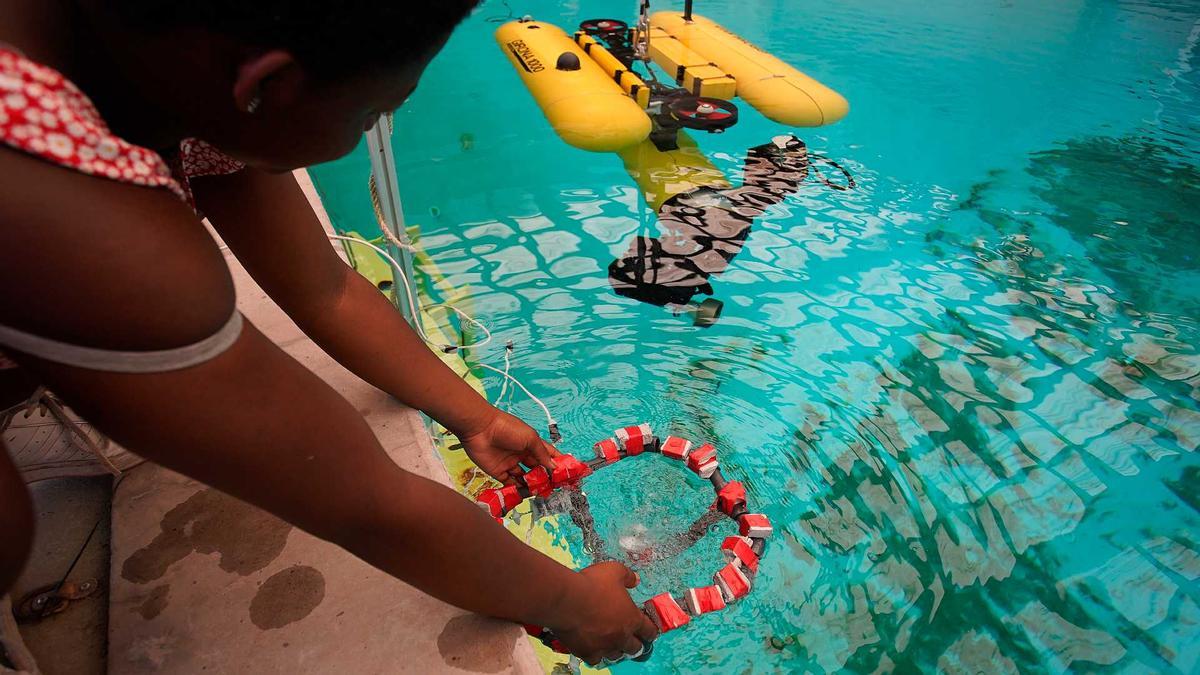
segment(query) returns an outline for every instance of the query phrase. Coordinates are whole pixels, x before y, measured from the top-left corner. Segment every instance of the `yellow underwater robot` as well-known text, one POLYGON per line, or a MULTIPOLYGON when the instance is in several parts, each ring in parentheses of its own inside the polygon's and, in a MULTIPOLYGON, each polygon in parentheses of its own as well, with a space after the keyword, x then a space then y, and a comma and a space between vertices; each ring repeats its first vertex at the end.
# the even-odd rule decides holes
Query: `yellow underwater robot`
POLYGON ((738 98, 771 120, 787 126, 813 127, 834 123, 849 113, 845 97, 710 20, 692 12, 692 0, 687 0, 683 13, 665 11, 649 14, 649 0, 642 0, 636 28, 616 19, 589 19, 571 36, 555 25, 526 18, 505 23, 495 33, 496 40, 558 136, 567 144, 588 151, 617 153, 670 238, 639 237, 626 256, 610 265, 610 279, 617 293, 657 305, 690 311, 698 325, 712 325, 723 305, 711 298, 699 304, 691 300, 696 293, 713 294, 708 278, 723 271, 744 242, 753 219, 813 175, 835 190, 853 187, 853 179, 839 166, 820 157, 846 175, 841 184, 825 180, 803 143, 793 136, 779 136, 747 153, 742 186, 736 187, 711 163, 684 129, 718 133, 738 123, 738 107, 730 100, 738 98), (674 83, 660 81, 648 64, 654 62, 674 83))

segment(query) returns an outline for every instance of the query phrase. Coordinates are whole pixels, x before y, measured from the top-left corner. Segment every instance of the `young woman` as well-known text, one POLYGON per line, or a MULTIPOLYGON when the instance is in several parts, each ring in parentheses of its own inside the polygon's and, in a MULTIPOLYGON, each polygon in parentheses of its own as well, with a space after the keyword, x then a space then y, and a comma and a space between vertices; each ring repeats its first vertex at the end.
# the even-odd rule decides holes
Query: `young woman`
MULTIPOLYGON (((273 345, 236 312, 230 274, 197 213, 206 215, 254 278, 318 345, 365 380, 435 418, 456 433, 477 465, 508 482, 519 465, 553 465, 553 450, 532 428, 487 404, 434 356, 375 288, 339 261, 289 171, 348 153, 380 114, 399 107, 474 0, 395 4, 370 0, 196 0, 3 0, 0 4, 0 350, 20 368, 0 380, 48 386, 111 437, 141 455, 265 509, 443 600, 477 612, 553 628, 566 646, 589 662, 637 652, 656 630, 627 594, 637 577, 617 562, 573 572, 520 543, 466 499, 392 464, 358 413, 332 389, 273 345), (402 543, 416 539, 429 543, 416 551, 402 543)), ((6 453, 0 453, 0 594, 10 587, 28 552, 32 523, 27 493, 6 453)))

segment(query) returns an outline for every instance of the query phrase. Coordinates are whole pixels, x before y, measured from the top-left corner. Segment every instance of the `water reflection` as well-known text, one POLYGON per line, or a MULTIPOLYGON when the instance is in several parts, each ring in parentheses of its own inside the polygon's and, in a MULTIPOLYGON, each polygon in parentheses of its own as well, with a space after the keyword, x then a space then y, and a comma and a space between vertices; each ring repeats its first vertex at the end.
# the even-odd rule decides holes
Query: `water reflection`
MULTIPOLYGON (((725 641, 701 660, 719 670, 764 657, 779 670, 959 670, 1007 672, 1130 664, 1187 672, 1197 664, 1197 471, 1194 452, 1200 442, 1200 371, 1195 320, 1182 303, 1137 304, 1153 293, 1196 297, 1194 288, 1160 288, 1187 267, 1182 255, 1165 257, 1131 289, 1116 284, 1104 257, 1078 259, 1060 237, 1085 236, 1087 215, 1072 214, 1070 206, 1087 200, 1047 185, 1048 175, 1066 181, 1079 160, 1059 152, 1037 154, 1021 179, 1046 186, 1035 198, 1070 195, 1068 202, 1017 209, 994 205, 1010 198, 1012 176, 999 174, 964 198, 933 193, 923 205, 872 176, 864 192, 799 219, 767 219, 745 249, 759 270, 736 282, 760 291, 724 332, 697 337, 678 324, 618 306, 602 317, 584 308, 603 288, 573 293, 581 303, 547 294, 531 316, 554 358, 533 356, 520 367, 542 390, 551 390, 567 426, 585 438, 605 434, 610 421, 648 417, 661 430, 711 440, 725 450, 726 474, 743 480, 779 526, 756 593, 728 618, 727 630, 744 630, 755 646, 725 641), (762 283, 781 270, 780 241, 805 254, 807 285, 762 283), (945 215, 924 223, 907 215, 916 210, 945 215), (579 364, 564 378, 561 363, 579 364)), ((629 531, 651 539, 683 531, 698 512, 677 513, 665 505, 690 499, 683 479, 655 477, 593 485, 591 500, 625 505, 598 516, 613 542, 629 531)), ((694 571, 709 566, 700 545, 642 571, 650 590, 673 590, 701 581, 694 571)), ((655 658, 666 668, 695 669, 696 653, 666 645, 655 658)), ((1177 234, 1167 219, 1142 232, 1159 245, 1177 234)), ((1109 191, 1108 201, 1123 209, 1122 193, 1109 191)), ((1078 142, 1090 154, 1097 142, 1078 142)))
MULTIPOLYGON (((726 476, 742 480, 778 527, 755 592, 738 606, 660 642, 648 668, 661 672, 1037 672, 1066 669, 1195 672, 1200 663, 1200 526, 1200 288, 1196 215, 1200 210, 1197 7, 1183 0, 970 3, 876 2, 812 3, 804 21, 786 21, 800 3, 709 0, 704 11, 728 18, 756 41, 845 85, 856 110, 839 126, 804 135, 806 143, 846 162, 859 188, 835 192, 808 179, 756 214, 748 234, 732 227, 736 258, 718 260, 722 322, 703 332, 655 307, 613 295, 605 269, 654 223, 619 161, 574 154, 556 141, 526 97, 498 84, 508 64, 479 56, 492 27, 462 36, 413 100, 426 124, 397 140, 407 204, 447 282, 472 293, 475 311, 517 346, 513 369, 550 404, 568 437, 563 449, 581 452, 617 425, 646 419, 659 428, 717 442, 726 476), (472 106, 449 106, 468 91, 472 106)), ((683 531, 711 499, 681 472, 634 463, 589 485, 589 500, 609 543, 628 533, 656 542, 683 531)), ((704 138, 704 152, 722 175, 740 175, 743 150, 784 130, 748 118, 724 136, 704 138)), ((663 566, 645 566, 646 593, 704 582, 716 556, 702 540, 663 566)), ((578 530, 567 524, 556 535, 584 556, 578 530)), ((588 14, 629 12, 625 4, 596 0, 588 14)), ((541 412, 517 396, 510 407, 531 421, 541 412)), ((568 5, 559 23, 571 24, 581 9, 568 5)))
MULTIPOLYGON (((609 280, 618 294, 656 305, 685 305, 697 294, 714 295, 710 277, 723 273, 743 247, 756 219, 794 193, 803 182, 810 180, 836 190, 852 189, 855 182, 847 171, 831 160, 810 153, 803 141, 793 136, 778 136, 770 142, 748 149, 742 170, 740 186, 729 188, 720 171, 708 179, 712 184, 667 196, 658 210, 658 236, 636 236, 625 255, 609 265, 609 280), (843 174, 837 183, 822 172, 833 169, 843 174)), ((694 167, 677 165, 660 171, 679 175, 657 176, 650 182, 691 186, 699 182, 694 167)), ((659 170, 655 167, 634 167, 634 173, 659 170)))

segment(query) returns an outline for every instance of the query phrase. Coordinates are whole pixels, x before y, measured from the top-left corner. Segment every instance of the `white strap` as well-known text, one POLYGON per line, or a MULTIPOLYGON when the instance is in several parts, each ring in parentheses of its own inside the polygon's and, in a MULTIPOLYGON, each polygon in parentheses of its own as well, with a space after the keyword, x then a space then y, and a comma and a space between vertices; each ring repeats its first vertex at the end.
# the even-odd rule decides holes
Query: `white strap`
POLYGON ((210 337, 188 346, 164 350, 139 352, 107 350, 68 344, 0 325, 0 346, 56 363, 92 370, 125 373, 153 373, 179 370, 203 363, 223 353, 236 342, 243 328, 243 318, 239 311, 235 311, 223 327, 210 337))

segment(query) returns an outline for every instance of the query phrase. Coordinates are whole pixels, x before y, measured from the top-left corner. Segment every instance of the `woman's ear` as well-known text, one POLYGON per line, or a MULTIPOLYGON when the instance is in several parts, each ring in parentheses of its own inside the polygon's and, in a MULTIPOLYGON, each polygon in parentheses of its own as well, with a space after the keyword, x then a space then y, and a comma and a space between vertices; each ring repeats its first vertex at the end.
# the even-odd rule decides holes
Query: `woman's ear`
POLYGON ((283 50, 272 50, 251 57, 240 65, 232 92, 235 105, 240 112, 253 113, 263 106, 274 109, 287 107, 298 98, 304 83, 305 75, 292 54, 283 50))

